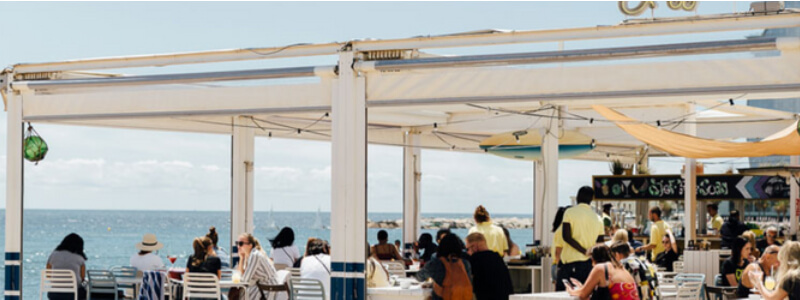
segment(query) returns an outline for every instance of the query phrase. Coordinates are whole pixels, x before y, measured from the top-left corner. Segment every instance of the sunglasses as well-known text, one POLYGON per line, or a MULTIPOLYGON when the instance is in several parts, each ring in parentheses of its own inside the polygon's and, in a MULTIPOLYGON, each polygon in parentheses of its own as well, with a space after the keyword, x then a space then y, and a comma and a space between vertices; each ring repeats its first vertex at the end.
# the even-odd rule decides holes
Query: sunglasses
POLYGON ((243 246, 245 244, 249 244, 247 245, 251 244, 248 242, 238 241, 237 243, 239 247, 243 246))

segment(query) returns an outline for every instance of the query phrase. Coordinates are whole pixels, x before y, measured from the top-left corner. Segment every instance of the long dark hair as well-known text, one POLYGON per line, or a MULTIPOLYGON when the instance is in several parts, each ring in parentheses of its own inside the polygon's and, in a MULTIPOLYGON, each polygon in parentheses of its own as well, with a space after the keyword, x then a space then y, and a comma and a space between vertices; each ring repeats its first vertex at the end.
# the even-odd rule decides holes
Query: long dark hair
POLYGON ((294 240, 295 238, 293 230, 289 227, 283 227, 276 237, 274 239, 270 240, 272 248, 276 248, 275 249, 293 245, 294 240))
POLYGON ((218 235, 214 226, 209 227, 209 231, 206 235, 211 241, 215 249, 217 247, 218 239, 218 235))
POLYGON ((82 238, 78 234, 74 233, 68 234, 56 248, 55 251, 67 251, 79 255, 85 259, 83 260, 87 260, 87 257, 84 252, 84 242, 82 238))
POLYGON ((564 207, 559 207, 555 216, 553 223, 552 232, 554 232, 560 227, 563 222, 563 217, 566 211, 571 206, 562 206, 564 207))
POLYGON ((742 258, 741 254, 742 250, 749 241, 748 239, 741 236, 737 236, 733 241, 731 257, 733 261, 737 266, 742 262, 742 258))
POLYGON ((591 258, 594 260, 595 264, 610 262, 613 266, 617 267, 621 267, 620 263, 616 259, 613 255, 609 247, 604 244, 599 244, 595 246, 590 250, 591 258))
POLYGON ((206 236, 202 237, 198 237, 193 240, 193 247, 194 253, 191 258, 191 266, 199 266, 205 261, 207 254, 207 248, 213 244, 212 240, 206 236))
POLYGON ((419 248, 426 249, 424 250, 428 251, 427 249, 436 247, 436 245, 433 241, 433 236, 429 233, 424 233, 420 235, 418 242, 419 248))
POLYGON ((463 253, 464 247, 461 241, 457 235, 451 233, 444 236, 441 240, 439 245, 437 249, 437 257, 444 258, 448 258, 452 256, 459 256, 463 253))

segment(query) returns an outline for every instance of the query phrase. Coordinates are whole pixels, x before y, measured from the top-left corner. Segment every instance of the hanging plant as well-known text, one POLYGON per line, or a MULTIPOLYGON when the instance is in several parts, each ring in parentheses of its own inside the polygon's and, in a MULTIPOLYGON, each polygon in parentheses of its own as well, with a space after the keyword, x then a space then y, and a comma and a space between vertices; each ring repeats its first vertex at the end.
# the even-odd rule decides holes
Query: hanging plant
POLYGON ((29 161, 34 162, 37 166, 39 161, 43 160, 48 151, 48 147, 47 144, 41 136, 35 130, 28 122, 28 129, 26 133, 25 137, 23 141, 23 154, 25 159, 29 161))

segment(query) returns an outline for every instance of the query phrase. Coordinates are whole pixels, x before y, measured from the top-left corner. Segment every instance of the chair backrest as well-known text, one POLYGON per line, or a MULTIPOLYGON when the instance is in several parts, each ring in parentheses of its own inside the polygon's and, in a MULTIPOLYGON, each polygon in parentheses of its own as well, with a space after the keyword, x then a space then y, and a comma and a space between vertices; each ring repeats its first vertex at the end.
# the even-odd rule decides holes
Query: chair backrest
POLYGON ((113 273, 115 277, 119 278, 122 277, 135 278, 137 274, 137 268, 130 266, 115 266, 110 268, 109 267, 109 271, 113 273))
POLYGON ((300 278, 301 275, 300 268, 296 268, 292 267, 293 268, 288 268, 289 271, 292 277, 296 278, 300 278))
POLYGON ((681 282, 694 281, 705 282, 705 274, 693 273, 688 273, 686 274, 682 273, 675 276, 675 281, 680 283, 681 282))
POLYGON ((284 264, 274 264, 274 267, 277 271, 282 270, 288 269, 291 266, 284 264))
POLYGON ((315 279, 305 278, 295 278, 293 277, 289 279, 289 285, 291 300, 326 300, 325 290, 322 284, 319 280, 315 279))
POLYGON ((381 261, 381 262, 386 268, 390 275, 395 275, 399 277, 404 278, 406 277, 406 273, 404 264, 401 263, 396 261, 381 261))
POLYGON ((678 287, 676 298, 681 299, 700 299, 703 286, 703 282, 699 281, 683 281, 678 287))
POLYGON ((219 281, 216 275, 207 273, 195 273, 189 272, 184 274, 183 279, 183 299, 197 298, 198 299, 221 299, 220 287, 219 286, 219 281))
POLYGON ((673 271, 677 273, 683 273, 684 271, 684 262, 682 261, 674 261, 673 264, 673 271))
POLYGON ((58 269, 46 269, 41 271, 40 290, 40 299, 42 299, 43 293, 51 292, 64 293, 73 293, 76 300, 78 299, 77 283, 76 276, 72 270, 58 269))
POLYGON ((233 269, 228 268, 224 268, 220 270, 221 276, 220 281, 232 281, 233 275, 233 269))
POLYGON ((289 290, 290 290, 288 281, 281 284, 273 285, 262 284, 261 282, 256 282, 261 294, 261 300, 275 299, 274 295, 269 298, 265 292, 272 293, 285 293, 290 296, 289 290))

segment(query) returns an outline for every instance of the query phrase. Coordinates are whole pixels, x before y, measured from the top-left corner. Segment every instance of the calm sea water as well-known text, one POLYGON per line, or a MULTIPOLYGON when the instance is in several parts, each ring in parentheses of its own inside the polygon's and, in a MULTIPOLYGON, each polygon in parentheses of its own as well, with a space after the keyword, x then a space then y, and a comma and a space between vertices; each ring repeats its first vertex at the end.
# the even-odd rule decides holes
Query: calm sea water
MULTIPOLYGON (((180 256, 175 265, 185 266, 187 256, 191 254, 191 243, 194 237, 205 235, 210 226, 215 226, 219 234, 220 245, 228 249, 230 224, 228 212, 150 211, 80 211, 26 210, 24 214, 23 257, 23 299, 33 299, 38 298, 39 276, 50 253, 67 234, 74 232, 82 236, 85 242, 85 251, 88 257, 87 269, 106 269, 112 266, 127 265, 131 255, 136 252, 134 245, 140 241, 144 233, 154 233, 165 246, 159 253, 163 257, 171 253, 180 256)), ((277 227, 289 226, 295 230, 296 244, 303 253, 306 240, 311 236, 329 240, 330 229, 314 228, 317 218, 317 213, 309 212, 274 212, 271 217, 277 227)), ((267 239, 274 237, 279 229, 269 227, 270 223, 269 212, 255 212, 255 235, 264 245, 268 244, 267 239)), ((532 230, 513 230, 509 231, 515 243, 523 246, 532 241, 532 230)), ((385 220, 397 220, 403 216, 399 213, 369 213, 369 219, 374 221, 385 220)), ((423 217, 442 217, 463 218, 471 216, 464 214, 423 214, 423 217)), ((402 229, 388 229, 390 242, 402 238, 402 229)), ((330 214, 322 212, 318 215, 323 225, 330 226, 330 214)), ((377 243, 377 229, 368 229, 368 238, 371 243, 377 243)), ((0 226, 5 226, 5 212, 0 209, 0 226)), ((530 215, 499 215, 495 217, 526 217, 530 219, 530 215)), ((453 230, 463 238, 466 234, 467 229, 453 230)), ((0 244, 4 246, 4 238, 0 238, 0 244)), ((436 230, 422 230, 432 233, 436 230)), ((4 272, 0 272, 0 277, 4 277, 4 272)))

